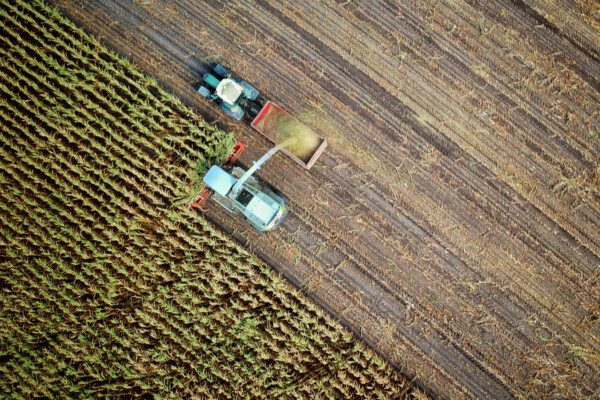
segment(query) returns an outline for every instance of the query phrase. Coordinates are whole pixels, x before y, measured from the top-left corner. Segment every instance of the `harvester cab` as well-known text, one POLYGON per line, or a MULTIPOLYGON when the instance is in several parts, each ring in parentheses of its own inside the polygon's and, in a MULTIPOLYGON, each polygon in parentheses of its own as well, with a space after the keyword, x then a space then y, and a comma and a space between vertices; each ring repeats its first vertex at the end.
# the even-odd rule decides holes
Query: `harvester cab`
POLYGON ((262 232, 272 230, 282 221, 287 211, 287 200, 270 187, 252 175, 271 157, 279 150, 279 146, 274 147, 253 164, 247 171, 239 166, 233 166, 236 160, 245 149, 245 145, 238 141, 234 148, 234 152, 223 166, 213 165, 206 174, 203 179, 206 188, 192 207, 199 207, 210 197, 228 211, 242 214, 255 229, 262 232))
POLYGON ((287 211, 286 200, 267 186, 254 177, 249 177, 243 181, 243 176, 248 173, 239 167, 235 167, 231 172, 227 172, 218 166, 213 166, 203 180, 208 187, 214 187, 215 193, 212 199, 229 211, 241 213, 257 231, 269 231, 276 227, 283 219, 287 211))
POLYGON ((287 211, 286 202, 284 197, 252 175, 270 158, 280 150, 305 168, 310 169, 327 145, 326 141, 307 126, 275 103, 263 99, 258 90, 243 80, 236 78, 225 68, 219 64, 213 64, 207 72, 203 74, 202 81, 197 89, 200 95, 217 103, 225 113, 235 119, 240 120, 246 116, 251 118, 251 126, 276 145, 247 169, 233 165, 246 146, 238 141, 231 156, 222 166, 212 166, 203 178, 206 188, 192 207, 200 207, 211 195, 214 200, 228 211, 240 213, 259 231, 269 231, 281 222, 287 211))

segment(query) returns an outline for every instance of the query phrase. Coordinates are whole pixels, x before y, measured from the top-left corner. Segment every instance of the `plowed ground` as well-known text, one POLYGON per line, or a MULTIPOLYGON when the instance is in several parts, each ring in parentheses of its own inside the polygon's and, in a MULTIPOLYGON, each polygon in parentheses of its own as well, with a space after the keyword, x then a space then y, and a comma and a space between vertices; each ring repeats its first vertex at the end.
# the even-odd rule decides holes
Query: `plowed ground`
POLYGON ((431 392, 444 397, 584 398, 599 395, 600 228, 599 170, 600 142, 599 10, 597 2, 583 0, 399 1, 278 2, 274 1, 71 1, 54 2, 112 48, 125 55, 203 115, 234 131, 251 145, 242 162, 251 163, 270 145, 251 129, 230 122, 226 116, 195 94, 192 85, 198 81, 205 61, 218 59, 293 113, 305 116, 330 141, 330 147, 310 173, 281 156, 262 169, 261 175, 290 199, 290 216, 277 233, 259 236, 238 218, 210 205, 206 214, 285 275, 431 392))

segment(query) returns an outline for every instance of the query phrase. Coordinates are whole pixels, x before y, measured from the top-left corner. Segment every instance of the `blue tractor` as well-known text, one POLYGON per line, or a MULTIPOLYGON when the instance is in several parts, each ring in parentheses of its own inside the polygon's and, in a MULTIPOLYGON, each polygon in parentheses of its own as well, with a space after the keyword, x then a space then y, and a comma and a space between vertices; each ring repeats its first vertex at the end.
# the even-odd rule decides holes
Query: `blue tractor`
POLYGON ((202 81, 198 87, 197 92, 204 97, 218 103, 224 112, 233 118, 239 121, 247 114, 252 118, 256 116, 264 106, 264 100, 261 98, 258 90, 246 82, 233 76, 228 70, 218 63, 214 63, 210 71, 203 74, 202 81))

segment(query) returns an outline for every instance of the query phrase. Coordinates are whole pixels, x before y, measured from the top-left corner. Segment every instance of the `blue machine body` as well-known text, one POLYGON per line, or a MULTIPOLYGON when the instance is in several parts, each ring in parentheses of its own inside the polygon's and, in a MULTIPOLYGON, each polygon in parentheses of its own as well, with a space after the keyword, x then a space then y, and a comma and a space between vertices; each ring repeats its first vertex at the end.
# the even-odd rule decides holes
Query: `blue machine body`
POLYGON ((247 113, 253 118, 259 112, 262 107, 262 103, 259 99, 260 94, 258 90, 245 81, 232 76, 230 72, 220 64, 213 64, 212 71, 203 74, 202 81, 197 90, 199 94, 206 98, 217 102, 226 114, 237 120, 241 120, 247 113))
POLYGON ((222 196, 226 196, 230 191, 237 181, 237 179, 219 166, 212 166, 204 177, 203 181, 205 185, 213 190, 218 194, 222 196))
POLYGON ((235 167, 231 173, 216 165, 211 167, 203 179, 205 185, 214 191, 213 199, 227 210, 240 213, 259 231, 269 231, 276 227, 283 219, 287 211, 286 200, 267 186, 252 177, 246 179, 237 191, 232 190, 238 181, 247 172, 239 167, 235 167))

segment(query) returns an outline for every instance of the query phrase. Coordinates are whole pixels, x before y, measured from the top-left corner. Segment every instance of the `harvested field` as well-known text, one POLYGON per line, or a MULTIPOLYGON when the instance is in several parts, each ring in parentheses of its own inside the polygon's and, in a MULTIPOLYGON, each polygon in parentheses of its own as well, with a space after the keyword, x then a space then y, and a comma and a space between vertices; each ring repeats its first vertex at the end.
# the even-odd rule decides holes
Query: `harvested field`
POLYGON ((202 168, 223 160, 233 146, 233 136, 206 123, 127 62, 109 52, 52 9, 30 0, 0 0, 0 250, 0 397, 5 398, 290 398, 424 398, 406 379, 273 270, 249 254, 187 205, 171 207, 171 201, 186 197, 194 182, 197 164, 202 168))
POLYGON ((238 219, 212 205, 206 214, 304 290, 389 359, 437 396, 460 398, 594 398, 599 392, 600 228, 599 180, 600 50, 598 2, 584 0, 400 1, 209 1, 56 0, 56 4, 118 52, 125 55, 204 116, 235 131, 251 145, 242 162, 249 163, 269 147, 259 134, 230 120, 192 91, 207 61, 218 59, 294 114, 312 113, 312 126, 320 129, 331 145, 309 174, 282 156, 261 169, 261 175, 290 199, 290 215, 279 232, 260 237, 238 219))

